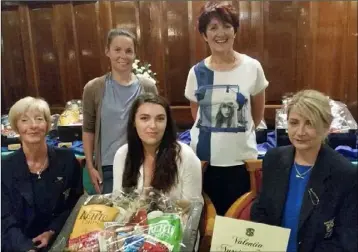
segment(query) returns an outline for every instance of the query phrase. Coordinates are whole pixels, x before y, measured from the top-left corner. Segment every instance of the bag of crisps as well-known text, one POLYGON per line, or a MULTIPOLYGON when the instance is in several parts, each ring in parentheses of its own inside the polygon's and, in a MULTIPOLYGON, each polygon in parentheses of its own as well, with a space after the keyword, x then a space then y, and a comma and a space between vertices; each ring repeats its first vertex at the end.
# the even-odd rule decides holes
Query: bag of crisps
POLYGON ((180 243, 182 240, 182 229, 180 216, 176 214, 163 214, 163 215, 152 219, 148 219, 148 235, 152 236, 160 240, 173 246, 173 250, 169 251, 180 251, 180 243))
POLYGON ((70 236, 68 244, 68 249, 72 251, 95 250, 99 250, 98 239, 98 233, 104 229, 104 223, 112 221, 118 216, 119 210, 116 208, 98 204, 92 205, 86 205, 82 206, 78 214, 74 225, 73 230, 70 236))

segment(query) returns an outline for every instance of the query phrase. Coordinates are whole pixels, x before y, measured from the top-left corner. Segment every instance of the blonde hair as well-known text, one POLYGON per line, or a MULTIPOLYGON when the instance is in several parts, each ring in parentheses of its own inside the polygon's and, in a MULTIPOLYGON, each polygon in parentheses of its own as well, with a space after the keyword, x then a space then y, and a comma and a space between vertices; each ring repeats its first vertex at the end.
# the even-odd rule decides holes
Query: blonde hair
POLYGON ((311 125, 319 132, 329 129, 333 118, 331 111, 331 108, 329 102, 329 98, 322 93, 318 91, 314 90, 302 90, 295 94, 290 100, 287 107, 287 117, 289 118, 290 112, 294 110, 296 112, 310 121, 311 125))
POLYGON ((17 122, 19 118, 20 117, 24 114, 29 111, 38 111, 43 113, 45 118, 45 120, 47 123, 47 130, 48 132, 51 126, 51 118, 50 109, 48 103, 44 100, 40 98, 36 98, 28 96, 19 100, 10 108, 9 115, 9 120, 11 127, 14 131, 18 133, 17 122))

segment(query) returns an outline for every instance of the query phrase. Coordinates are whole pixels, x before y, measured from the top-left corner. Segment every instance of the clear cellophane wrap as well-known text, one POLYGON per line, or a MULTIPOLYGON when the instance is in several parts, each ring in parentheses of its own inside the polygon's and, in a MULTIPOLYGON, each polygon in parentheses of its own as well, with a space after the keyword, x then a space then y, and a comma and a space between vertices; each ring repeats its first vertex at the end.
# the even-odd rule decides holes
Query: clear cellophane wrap
POLYGON ((164 194, 151 189, 143 193, 139 194, 134 190, 129 193, 117 192, 104 195, 82 196, 73 210, 61 232, 52 246, 51 251, 111 251, 140 252, 183 251, 192 250, 196 242, 198 226, 202 208, 202 203, 201 199, 179 200, 169 198, 164 194))

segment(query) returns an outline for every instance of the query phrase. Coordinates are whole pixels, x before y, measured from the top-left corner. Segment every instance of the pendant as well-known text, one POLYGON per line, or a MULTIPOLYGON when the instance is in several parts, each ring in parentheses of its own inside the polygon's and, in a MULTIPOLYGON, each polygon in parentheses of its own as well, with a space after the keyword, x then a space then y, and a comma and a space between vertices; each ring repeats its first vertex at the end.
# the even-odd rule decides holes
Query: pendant
POLYGON ((38 172, 37 171, 38 179, 41 179, 41 174, 42 173, 38 172))
POLYGON ((296 173, 296 178, 300 178, 303 179, 303 177, 297 174, 296 173))

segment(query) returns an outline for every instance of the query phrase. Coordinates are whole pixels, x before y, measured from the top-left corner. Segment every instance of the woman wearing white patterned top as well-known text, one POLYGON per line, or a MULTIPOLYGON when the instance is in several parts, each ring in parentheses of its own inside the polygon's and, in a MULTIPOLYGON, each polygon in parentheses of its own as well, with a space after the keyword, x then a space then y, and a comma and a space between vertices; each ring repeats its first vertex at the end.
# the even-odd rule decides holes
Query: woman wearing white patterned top
POLYGON ((191 145, 201 161, 208 161, 209 165, 204 175, 204 190, 212 200, 219 215, 224 215, 226 211, 235 200, 249 190, 249 176, 243 164, 245 159, 257 159, 257 153, 255 129, 263 118, 265 98, 265 90, 268 84, 260 63, 256 60, 244 54, 239 53, 233 50, 233 45, 239 24, 239 18, 232 6, 219 2, 208 2, 204 7, 199 18, 199 31, 211 49, 211 56, 198 63, 190 69, 185 90, 185 96, 190 100, 192 115, 195 120, 194 125, 191 130, 191 145), (220 122, 223 118, 217 115, 223 109, 223 104, 231 104, 235 111, 224 123, 220 122))

